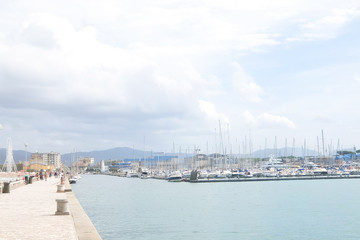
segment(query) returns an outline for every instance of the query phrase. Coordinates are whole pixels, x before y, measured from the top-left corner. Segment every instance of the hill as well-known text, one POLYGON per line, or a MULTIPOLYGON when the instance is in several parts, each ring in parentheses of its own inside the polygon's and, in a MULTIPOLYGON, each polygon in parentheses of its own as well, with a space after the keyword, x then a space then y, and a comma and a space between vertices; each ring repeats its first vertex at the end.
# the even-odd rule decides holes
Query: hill
POLYGON ((117 147, 119 148, 115 148, 106 150, 97 151, 83 152, 79 152, 63 154, 61 156, 62 160, 65 164, 70 165, 73 160, 82 157, 90 157, 94 158, 95 163, 97 163, 103 160, 120 160, 130 158, 139 158, 148 157, 151 155, 151 152, 145 152, 141 150, 138 150, 126 147, 117 147))
MULTIPOLYGON (((28 152, 26 154, 24 150, 13 150, 13 156, 14 160, 16 163, 20 161, 24 161, 25 159, 26 156, 28 161, 29 158, 30 159, 32 153, 28 152)), ((0 164, 4 164, 6 157, 6 149, 4 148, 0 148, 0 164)))

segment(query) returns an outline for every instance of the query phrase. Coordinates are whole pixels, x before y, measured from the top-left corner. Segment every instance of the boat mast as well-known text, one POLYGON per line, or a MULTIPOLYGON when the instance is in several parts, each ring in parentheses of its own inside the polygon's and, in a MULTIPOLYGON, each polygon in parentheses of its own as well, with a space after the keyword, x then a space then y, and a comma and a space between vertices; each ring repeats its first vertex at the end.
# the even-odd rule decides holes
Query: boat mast
POLYGON ((322 141, 323 153, 324 158, 325 156, 325 149, 324 136, 323 130, 321 130, 322 132, 322 141))

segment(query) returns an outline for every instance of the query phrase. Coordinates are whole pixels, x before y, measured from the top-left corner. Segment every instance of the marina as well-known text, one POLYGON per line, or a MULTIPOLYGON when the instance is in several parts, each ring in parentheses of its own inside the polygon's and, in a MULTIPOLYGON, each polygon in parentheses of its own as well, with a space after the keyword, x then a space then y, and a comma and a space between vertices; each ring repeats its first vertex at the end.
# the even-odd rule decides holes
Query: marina
POLYGON ((271 156, 266 160, 258 160, 256 164, 248 164, 247 166, 243 164, 244 160, 238 159, 230 164, 224 164, 225 156, 217 162, 223 163, 214 167, 209 166, 215 160, 202 156, 201 162, 196 162, 199 156, 193 156, 190 160, 192 168, 184 168, 185 159, 182 164, 176 158, 171 161, 157 165, 153 163, 150 165, 143 161, 133 161, 131 164, 121 165, 114 164, 106 167, 103 160, 101 173, 122 177, 147 179, 152 178, 166 180, 172 182, 179 182, 181 181, 193 183, 216 182, 240 182, 263 181, 270 181, 311 180, 344 179, 356 179, 360 178, 360 164, 357 156, 350 161, 335 161, 332 159, 323 160, 319 164, 311 161, 298 159, 289 161, 271 156), (118 166, 125 166, 127 167, 115 168, 118 166))

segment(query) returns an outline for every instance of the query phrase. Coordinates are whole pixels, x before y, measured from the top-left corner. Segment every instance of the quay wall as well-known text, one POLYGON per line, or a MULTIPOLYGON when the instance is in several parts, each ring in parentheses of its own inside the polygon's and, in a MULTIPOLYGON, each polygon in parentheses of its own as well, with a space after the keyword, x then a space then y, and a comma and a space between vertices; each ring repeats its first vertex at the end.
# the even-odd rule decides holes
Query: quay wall
POLYGON ((72 217, 73 218, 75 227, 77 234, 79 240, 100 240, 102 239, 100 235, 98 233, 95 227, 88 216, 75 196, 73 192, 66 192, 66 195, 69 202, 69 205, 72 217))
POLYGON ((288 177, 261 177, 241 178, 234 178, 214 179, 203 179, 191 180, 187 180, 187 182, 194 183, 206 183, 215 182, 213 183, 220 182, 247 182, 268 181, 283 181, 304 180, 319 180, 340 179, 359 179, 360 175, 356 175, 338 176, 333 176, 329 175, 331 176, 308 176, 288 177))
POLYGON ((65 181, 65 191, 66 197, 69 203, 70 213, 73 219, 74 223, 75 229, 77 233, 78 240, 102 240, 101 236, 100 236, 95 227, 77 199, 75 195, 72 191, 71 186, 69 183, 69 181, 65 181))

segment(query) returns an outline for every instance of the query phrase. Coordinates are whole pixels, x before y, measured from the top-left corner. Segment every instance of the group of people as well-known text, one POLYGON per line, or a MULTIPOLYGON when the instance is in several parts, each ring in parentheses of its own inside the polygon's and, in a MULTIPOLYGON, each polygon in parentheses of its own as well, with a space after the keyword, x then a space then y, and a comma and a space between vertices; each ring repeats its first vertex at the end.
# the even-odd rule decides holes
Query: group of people
POLYGON ((56 177, 54 178, 59 178, 57 177, 63 178, 64 173, 62 172, 64 171, 58 171, 60 172, 56 171, 54 172, 50 171, 46 171, 42 169, 40 170, 35 173, 35 178, 36 176, 37 180, 43 180, 47 181, 48 178, 54 176, 56 177))
POLYGON ((39 180, 44 180, 44 178, 46 182, 49 176, 50 177, 52 176, 52 172, 50 171, 44 171, 42 168, 41 170, 36 172, 35 175, 35 176, 37 179, 37 180, 41 179, 39 180))
POLYGON ((54 178, 60 178, 61 180, 61 184, 63 184, 64 180, 64 172, 62 171, 57 171, 53 172, 48 170, 41 169, 34 174, 29 173, 25 173, 24 179, 26 183, 26 184, 30 182, 31 184, 31 179, 29 178, 36 178, 36 180, 43 180, 47 181, 48 178, 54 176, 56 177, 54 178))

